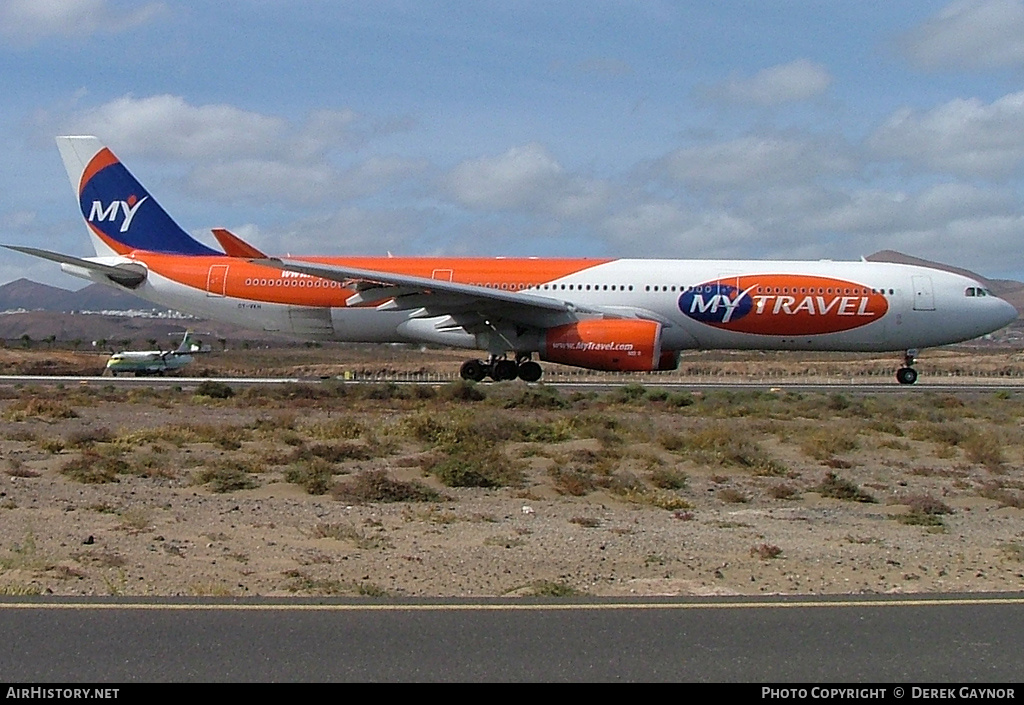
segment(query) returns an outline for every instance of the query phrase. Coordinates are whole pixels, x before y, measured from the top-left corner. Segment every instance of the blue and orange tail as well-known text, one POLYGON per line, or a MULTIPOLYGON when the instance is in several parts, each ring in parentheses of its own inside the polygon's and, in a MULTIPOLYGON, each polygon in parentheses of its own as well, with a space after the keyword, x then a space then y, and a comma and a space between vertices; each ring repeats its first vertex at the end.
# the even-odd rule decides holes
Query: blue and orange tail
POLYGON ((198 241, 181 228, 153 198, 108 148, 104 147, 95 136, 62 136, 55 139, 98 256, 127 253, 138 250, 185 255, 222 255, 198 241))

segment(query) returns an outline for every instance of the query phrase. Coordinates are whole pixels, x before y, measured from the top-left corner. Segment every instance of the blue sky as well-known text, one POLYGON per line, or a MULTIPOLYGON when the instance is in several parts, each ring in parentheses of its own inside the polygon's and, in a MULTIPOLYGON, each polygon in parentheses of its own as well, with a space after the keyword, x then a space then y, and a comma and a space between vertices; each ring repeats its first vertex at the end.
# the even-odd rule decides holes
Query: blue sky
MULTIPOLYGON (((0 10, 0 212, 0 241, 89 256, 91 251, 52 137, 58 134, 96 134, 115 152, 184 228, 211 245, 210 227, 226 227, 272 254, 493 255, 852 259, 886 248, 972 268, 989 277, 1024 277, 1024 0, 868 2, 861 0, 582 2, 384 2, 1 0, 0 10)), ((79 284, 50 264, 10 252, 0 256, 0 282, 23 276, 71 288, 79 284)))

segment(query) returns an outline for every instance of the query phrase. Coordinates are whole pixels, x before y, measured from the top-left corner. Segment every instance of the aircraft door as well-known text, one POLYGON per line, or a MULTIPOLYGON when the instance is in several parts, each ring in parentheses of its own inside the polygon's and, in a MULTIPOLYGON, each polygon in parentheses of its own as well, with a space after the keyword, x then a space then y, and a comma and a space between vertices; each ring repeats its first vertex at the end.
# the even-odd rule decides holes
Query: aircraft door
POLYGON ((226 294, 226 285, 228 265, 211 265, 208 273, 207 292, 207 297, 224 297, 226 294))
POLYGON ((920 276, 916 275, 912 277, 914 297, 913 302, 913 309, 923 311, 935 311, 933 284, 930 276, 922 275, 920 276))

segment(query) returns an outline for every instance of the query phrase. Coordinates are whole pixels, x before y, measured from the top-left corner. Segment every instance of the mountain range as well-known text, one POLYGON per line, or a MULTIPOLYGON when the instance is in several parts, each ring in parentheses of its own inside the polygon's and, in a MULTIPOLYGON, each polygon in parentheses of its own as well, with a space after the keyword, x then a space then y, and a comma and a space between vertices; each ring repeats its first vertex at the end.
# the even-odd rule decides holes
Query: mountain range
POLYGON ((31 281, 24 277, 0 286, 0 311, 13 311, 21 309, 32 311, 66 312, 79 311, 104 311, 109 310, 124 311, 136 309, 141 310, 153 310, 157 308, 151 303, 133 295, 98 283, 91 284, 78 291, 72 291, 31 281))

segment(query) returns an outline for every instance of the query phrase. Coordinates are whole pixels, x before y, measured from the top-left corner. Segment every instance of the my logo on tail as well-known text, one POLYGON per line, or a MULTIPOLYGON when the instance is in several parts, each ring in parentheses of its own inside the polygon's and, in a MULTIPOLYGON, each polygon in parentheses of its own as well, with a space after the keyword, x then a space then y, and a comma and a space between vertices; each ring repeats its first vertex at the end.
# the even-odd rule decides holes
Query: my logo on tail
POLYGON ((124 234, 128 231, 139 208, 149 197, 145 196, 139 200, 133 193, 127 200, 115 200, 105 207, 101 201, 97 200, 92 201, 92 205, 87 220, 93 222, 116 221, 119 211, 123 212, 124 218, 119 231, 124 234))

